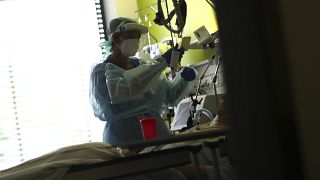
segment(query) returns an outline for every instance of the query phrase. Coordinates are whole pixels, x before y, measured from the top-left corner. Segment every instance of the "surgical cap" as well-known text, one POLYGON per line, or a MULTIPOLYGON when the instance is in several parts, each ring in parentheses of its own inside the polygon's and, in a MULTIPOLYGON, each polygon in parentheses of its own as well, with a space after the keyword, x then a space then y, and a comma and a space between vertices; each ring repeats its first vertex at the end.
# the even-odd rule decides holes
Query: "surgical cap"
POLYGON ((112 19, 109 24, 109 28, 108 33, 109 37, 113 37, 111 36, 115 33, 119 33, 124 32, 131 30, 136 30, 140 31, 141 34, 144 34, 148 32, 148 28, 147 27, 136 22, 135 20, 127 18, 121 17, 113 19, 112 19))

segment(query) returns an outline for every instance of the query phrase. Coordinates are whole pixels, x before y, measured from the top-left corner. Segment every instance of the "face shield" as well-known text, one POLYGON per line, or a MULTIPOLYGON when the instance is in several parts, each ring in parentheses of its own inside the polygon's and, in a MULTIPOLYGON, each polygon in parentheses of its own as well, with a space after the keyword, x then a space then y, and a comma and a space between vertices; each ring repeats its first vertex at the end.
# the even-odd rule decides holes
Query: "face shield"
POLYGON ((150 46, 148 35, 148 33, 144 34, 142 34, 140 40, 139 48, 137 53, 136 56, 137 57, 140 59, 142 59, 148 61, 151 59, 150 54, 149 46, 150 46))
POLYGON ((147 33, 146 33, 142 35, 140 39, 140 43, 139 48, 137 53, 137 57, 144 60, 149 61, 153 59, 157 56, 160 55, 160 51, 159 46, 157 39, 154 38, 151 34, 147 33), (154 43, 150 44, 152 43, 150 42, 156 42, 154 43))

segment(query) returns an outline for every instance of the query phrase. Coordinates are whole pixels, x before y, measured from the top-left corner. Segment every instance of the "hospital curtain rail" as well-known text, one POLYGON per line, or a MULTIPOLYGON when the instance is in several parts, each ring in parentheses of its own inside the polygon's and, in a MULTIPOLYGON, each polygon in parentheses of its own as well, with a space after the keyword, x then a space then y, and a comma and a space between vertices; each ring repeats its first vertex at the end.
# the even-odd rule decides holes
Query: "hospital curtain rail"
POLYGON ((103 23, 101 7, 97 1, 57 0, 16 0, 14 1, 0 1, 0 132, 0 170, 11 167, 25 161, 66 146, 95 141, 102 141, 103 122, 94 117, 88 96, 90 71, 93 63, 99 62, 102 57, 102 52, 99 46, 102 37, 101 33, 105 33, 103 23))

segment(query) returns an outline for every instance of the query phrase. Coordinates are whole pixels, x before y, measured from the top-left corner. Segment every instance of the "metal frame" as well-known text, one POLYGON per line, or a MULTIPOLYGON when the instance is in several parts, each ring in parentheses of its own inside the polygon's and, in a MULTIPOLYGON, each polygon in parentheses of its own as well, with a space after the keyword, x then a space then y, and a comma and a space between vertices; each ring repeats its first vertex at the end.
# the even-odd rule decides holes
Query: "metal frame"
POLYGON ((94 164, 86 165, 82 165, 71 167, 69 171, 64 178, 64 180, 79 179, 111 179, 129 176, 150 172, 193 163, 196 168, 196 175, 197 179, 201 179, 200 172, 199 163, 197 155, 201 149, 201 145, 196 146, 187 146, 164 150, 147 153, 139 154, 135 155, 94 164))
MULTIPOLYGON (((110 179, 122 177, 135 175, 148 172, 189 164, 193 164, 195 168, 195 176, 197 180, 201 180, 199 160, 197 155, 202 148, 202 143, 195 145, 189 145, 157 151, 148 152, 126 157, 103 162, 86 165, 79 165, 71 167, 70 169, 63 179, 65 180, 78 179, 110 179)), ((227 127, 222 129, 209 130, 207 131, 194 133, 190 134, 180 135, 154 140, 137 142, 123 145, 115 146, 118 147, 125 147, 134 149, 138 148, 163 145, 168 144, 203 139, 214 138, 226 135, 229 129, 227 127)))

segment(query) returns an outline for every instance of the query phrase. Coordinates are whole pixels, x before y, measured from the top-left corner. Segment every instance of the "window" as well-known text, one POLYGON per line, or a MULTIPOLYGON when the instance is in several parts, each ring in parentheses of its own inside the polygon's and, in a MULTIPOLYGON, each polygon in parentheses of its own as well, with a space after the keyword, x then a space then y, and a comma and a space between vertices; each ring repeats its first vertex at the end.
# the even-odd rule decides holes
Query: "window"
POLYGON ((7 168, 65 146, 94 141, 102 141, 102 132, 105 124, 94 117, 89 101, 88 94, 89 77, 92 64, 99 62, 102 52, 99 43, 104 28, 97 21, 97 13, 99 19, 99 1, 57 0, 7 0, 0 2, 0 21, 1 25, 0 32, 0 170, 7 168))

